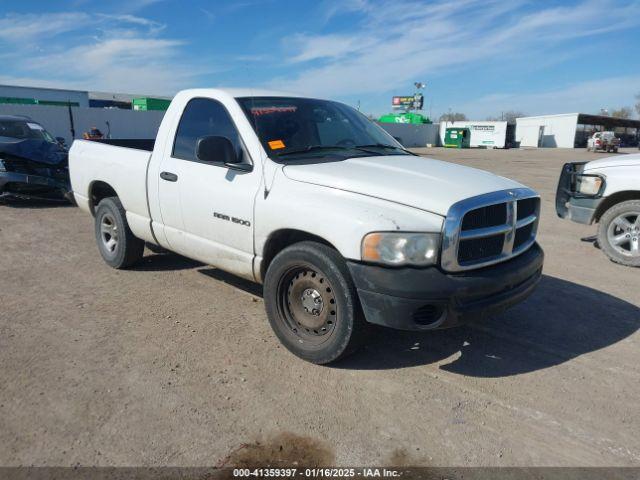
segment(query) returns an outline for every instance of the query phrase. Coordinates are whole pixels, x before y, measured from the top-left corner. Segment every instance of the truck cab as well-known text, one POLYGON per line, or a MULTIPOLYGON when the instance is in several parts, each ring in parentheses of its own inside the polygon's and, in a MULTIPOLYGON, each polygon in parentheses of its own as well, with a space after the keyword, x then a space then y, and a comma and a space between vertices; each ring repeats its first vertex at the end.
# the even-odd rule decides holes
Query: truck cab
POLYGON ((495 314, 528 297, 541 277, 543 254, 536 241, 540 203, 538 194, 519 183, 490 173, 419 156, 407 151, 380 127, 349 106, 337 102, 282 93, 250 90, 197 89, 180 92, 172 101, 154 141, 75 141, 70 152, 71 183, 79 207, 95 216, 95 236, 102 258, 114 268, 134 268, 148 242, 264 285, 265 308, 273 330, 284 345, 301 358, 321 365, 340 359, 366 341, 369 323, 413 331, 443 328, 495 314))

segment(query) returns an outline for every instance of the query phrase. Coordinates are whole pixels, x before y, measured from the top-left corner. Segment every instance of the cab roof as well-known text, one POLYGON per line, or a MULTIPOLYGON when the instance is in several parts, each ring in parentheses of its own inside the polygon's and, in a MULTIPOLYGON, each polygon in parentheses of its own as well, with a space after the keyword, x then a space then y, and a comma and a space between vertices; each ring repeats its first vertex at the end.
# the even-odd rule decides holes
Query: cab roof
POLYGON ((195 95, 209 94, 213 95, 217 93, 224 93, 235 98, 250 97, 290 97, 307 98, 307 96, 296 93, 254 88, 200 88, 196 89, 190 89, 181 91, 180 93, 195 95))

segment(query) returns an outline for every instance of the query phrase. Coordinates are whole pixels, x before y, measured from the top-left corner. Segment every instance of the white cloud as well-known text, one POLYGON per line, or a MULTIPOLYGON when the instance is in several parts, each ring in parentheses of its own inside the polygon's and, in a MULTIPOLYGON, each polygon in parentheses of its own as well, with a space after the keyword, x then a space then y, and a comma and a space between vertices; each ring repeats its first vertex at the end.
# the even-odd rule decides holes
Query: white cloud
POLYGON ((339 58, 367 48, 375 43, 375 40, 367 35, 336 35, 310 36, 302 34, 297 34, 287 39, 287 44, 294 45, 298 52, 289 60, 295 63, 302 62, 324 58, 339 58))
POLYGON ((90 16, 84 13, 78 12, 67 12, 69 13, 37 14, 8 14, 0 19, 0 40, 14 43, 27 42, 47 38, 78 29, 83 23, 89 21, 90 16))
POLYGON ((640 91, 640 75, 610 77, 592 81, 577 82, 564 87, 544 92, 528 92, 524 91, 509 93, 493 93, 471 101, 464 103, 464 112, 471 118, 483 118, 487 111, 499 115, 501 111, 516 110, 524 112, 529 115, 565 113, 598 113, 601 108, 607 108, 611 110, 623 106, 632 106, 634 94, 640 91))
POLYGON ((126 7, 127 11, 135 11, 140 10, 155 4, 166 0, 127 0, 126 7))
MULTIPOLYGON (((532 55, 554 57, 556 51, 565 56, 558 46, 561 41, 640 25, 640 2, 584 1, 568 7, 540 7, 538 3, 523 9, 520 1, 474 0, 447 1, 427 3, 410 0, 374 2, 370 0, 355 0, 342 7, 351 13, 358 8, 360 19, 349 26, 348 32, 319 35, 292 35, 282 41, 290 50, 290 62, 315 61, 294 76, 277 78, 267 83, 276 88, 327 96, 359 95, 386 92, 409 85, 416 80, 426 80, 443 72, 495 62, 526 65, 532 55)), ((329 17, 339 15, 344 11, 334 5, 329 8, 329 17)))
POLYGON ((165 25, 152 20, 130 14, 89 14, 69 12, 65 13, 25 14, 10 14, 0 18, 0 47, 10 53, 3 58, 3 82, 93 90, 105 90, 170 94, 193 83, 194 79, 202 70, 189 65, 182 54, 184 41, 160 37, 165 25))

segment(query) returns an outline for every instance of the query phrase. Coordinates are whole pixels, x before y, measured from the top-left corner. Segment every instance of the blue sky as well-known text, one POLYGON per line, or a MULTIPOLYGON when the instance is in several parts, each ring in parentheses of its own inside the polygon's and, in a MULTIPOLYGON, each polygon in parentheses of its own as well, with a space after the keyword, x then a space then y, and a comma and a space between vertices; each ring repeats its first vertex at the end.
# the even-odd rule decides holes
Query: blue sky
POLYGON ((445 1, 392 0, 293 1, 275 0, 202 1, 156 0, 66 0, 58 1, 0 0, 0 83, 162 95, 169 95, 182 88, 211 86, 262 87, 300 92, 343 101, 375 115, 389 111, 391 95, 413 94, 413 81, 427 82, 425 108, 436 116, 451 109, 482 119, 513 108, 528 114, 559 113, 573 111, 590 112, 632 105, 640 89, 640 0, 571 1, 469 0, 445 1))

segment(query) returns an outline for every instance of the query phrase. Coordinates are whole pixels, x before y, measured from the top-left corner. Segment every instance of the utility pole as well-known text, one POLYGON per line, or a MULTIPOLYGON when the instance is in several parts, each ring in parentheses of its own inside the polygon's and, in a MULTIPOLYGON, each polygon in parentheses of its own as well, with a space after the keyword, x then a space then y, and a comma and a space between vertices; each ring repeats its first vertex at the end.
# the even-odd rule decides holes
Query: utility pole
POLYGON ((74 120, 72 111, 71 106, 71 102, 69 98, 68 103, 68 110, 70 125, 70 130, 72 139, 72 143, 75 138, 75 133, 74 120))

